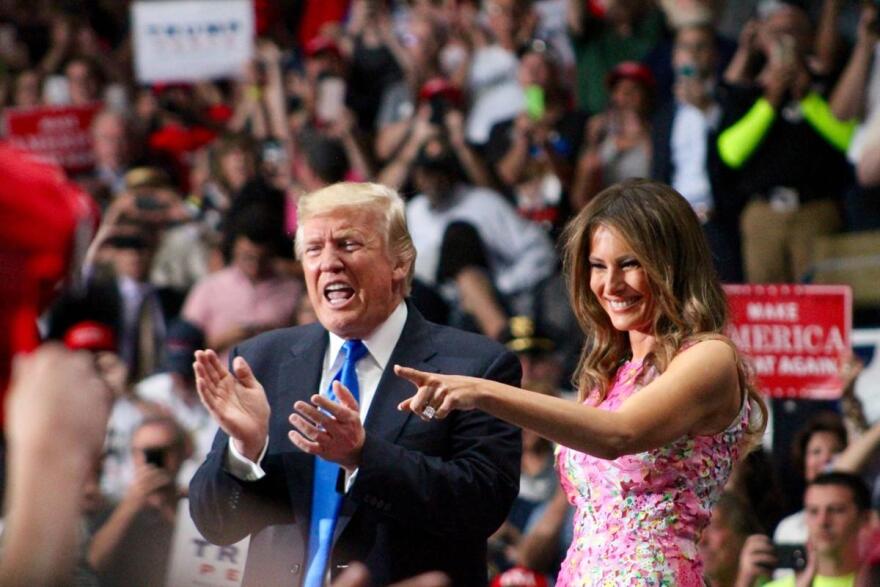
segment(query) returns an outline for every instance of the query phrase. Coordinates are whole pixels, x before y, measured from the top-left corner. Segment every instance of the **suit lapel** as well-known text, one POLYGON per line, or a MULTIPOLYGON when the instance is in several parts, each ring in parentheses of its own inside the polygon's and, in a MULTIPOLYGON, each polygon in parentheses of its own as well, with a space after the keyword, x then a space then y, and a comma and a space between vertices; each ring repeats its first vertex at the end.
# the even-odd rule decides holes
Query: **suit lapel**
MULTIPOLYGON (((314 458, 302 458, 303 454, 291 442, 288 437, 288 432, 294 428, 288 423, 288 418, 293 409, 293 405, 297 400, 308 401, 311 396, 319 391, 324 355, 328 341, 327 332, 322 328, 316 328, 300 336, 285 352, 278 369, 275 384, 277 400, 272 407, 273 412, 277 411, 279 417, 275 421, 278 428, 269 435, 276 444, 273 451, 280 453, 285 463, 284 469, 292 503, 304 504, 304 511, 310 511, 311 507, 314 458)), ((299 528, 304 532, 303 539, 307 540, 308 522, 299 528)))
MULTIPOLYGON (((383 373, 368 412, 364 425, 366 431, 392 443, 396 441, 410 417, 414 417, 411 411, 402 412, 396 409, 398 404, 415 393, 415 389, 411 383, 395 375, 392 366, 399 364, 426 371, 437 372, 436 368, 426 362, 437 352, 427 322, 412 304, 408 304, 408 317, 400 338, 383 373)), ((334 544, 342 533, 359 505, 355 502, 344 498, 334 534, 334 544)))
POLYGON ((437 370, 426 362, 437 353, 434 344, 430 337, 430 330, 427 322, 411 304, 408 309, 408 318, 399 340, 382 375, 365 422, 365 430, 390 442, 395 442, 412 413, 408 411, 402 412, 397 410, 397 405, 415 393, 415 388, 411 383, 395 375, 392 367, 396 364, 432 372, 437 370))
POLYGON ((324 358, 329 339, 326 331, 321 328, 316 328, 297 339, 289 348, 277 371, 276 389, 278 390, 278 408, 288 415, 292 412, 294 402, 299 400, 308 401, 312 394, 320 393, 319 387, 324 358))

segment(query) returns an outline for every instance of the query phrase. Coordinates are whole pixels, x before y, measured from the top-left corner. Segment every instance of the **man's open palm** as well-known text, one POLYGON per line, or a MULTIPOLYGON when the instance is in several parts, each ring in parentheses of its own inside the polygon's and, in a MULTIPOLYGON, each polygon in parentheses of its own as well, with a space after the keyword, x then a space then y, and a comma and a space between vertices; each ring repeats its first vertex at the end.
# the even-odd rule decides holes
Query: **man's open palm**
POLYGON ((202 401, 222 429, 232 438, 242 455, 255 462, 264 445, 268 432, 270 409, 263 387, 255 377, 246 361, 241 357, 236 357, 233 362, 234 376, 222 363, 214 350, 196 351, 194 366, 197 390, 202 401))

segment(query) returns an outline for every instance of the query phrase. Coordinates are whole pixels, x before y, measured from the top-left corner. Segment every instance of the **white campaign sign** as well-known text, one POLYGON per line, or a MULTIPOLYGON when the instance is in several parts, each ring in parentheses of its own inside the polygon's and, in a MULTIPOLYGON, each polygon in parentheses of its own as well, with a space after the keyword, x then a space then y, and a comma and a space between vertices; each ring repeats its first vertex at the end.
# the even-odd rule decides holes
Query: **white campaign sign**
POLYGON ((216 546, 205 540, 196 528, 189 514, 188 499, 181 499, 178 505, 176 524, 166 583, 166 587, 236 587, 240 586, 249 545, 249 537, 231 546, 216 546))
POLYGON ((871 425, 880 421, 880 328, 872 329, 854 329, 852 339, 854 349, 865 365, 864 369, 858 377, 855 384, 855 395, 862 402, 866 418, 871 425))
POLYGON ((143 83, 166 82, 186 82, 239 76, 245 63, 250 59, 253 50, 254 28, 253 4, 250 0, 176 0, 172 1, 139 1, 132 4, 131 18, 134 34, 135 73, 138 81, 143 83))

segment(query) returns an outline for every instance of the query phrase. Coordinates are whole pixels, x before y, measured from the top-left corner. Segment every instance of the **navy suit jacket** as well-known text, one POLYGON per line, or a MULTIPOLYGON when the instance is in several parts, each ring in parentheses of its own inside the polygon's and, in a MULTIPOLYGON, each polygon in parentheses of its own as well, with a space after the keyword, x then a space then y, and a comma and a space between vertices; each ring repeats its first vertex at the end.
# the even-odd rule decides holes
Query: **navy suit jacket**
MULTIPOLYGON (((473 375, 519 385, 521 374, 518 359, 497 343, 483 337, 427 322, 410 303, 407 321, 378 387, 365 422, 366 437, 358 474, 342 502, 329 568, 334 576, 351 561, 362 561, 370 569, 374 584, 383 585, 429 570, 441 570, 449 574, 454 585, 486 585, 486 539, 503 522, 518 492, 521 443, 519 430, 480 411, 454 412, 446 419, 425 422, 410 412, 397 411, 397 404, 415 393, 414 385, 394 375, 392 365, 399 364, 430 372, 473 375)), ((288 421, 294 401, 307 399, 318 390, 328 334, 319 324, 271 331, 241 344, 234 353, 244 357, 265 389, 271 408, 268 451, 261 464, 267 475, 257 482, 240 481, 222 468, 229 438, 220 430, 211 451, 190 484, 190 507, 194 522, 207 539, 217 544, 230 544, 252 535, 243 582, 244 586, 301 586, 306 565, 314 457, 300 451, 286 436, 292 428, 288 421)))

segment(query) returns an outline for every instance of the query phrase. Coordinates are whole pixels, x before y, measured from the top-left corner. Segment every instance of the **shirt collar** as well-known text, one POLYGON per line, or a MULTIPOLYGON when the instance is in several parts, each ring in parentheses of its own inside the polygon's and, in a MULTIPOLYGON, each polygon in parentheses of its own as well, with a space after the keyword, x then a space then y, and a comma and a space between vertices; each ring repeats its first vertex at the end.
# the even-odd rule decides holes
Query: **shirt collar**
MULTIPOLYGON (((401 301, 389 317, 368 336, 362 340, 369 353, 383 371, 384 370, 400 337, 408 316, 408 310, 405 302, 401 301)), ((330 365, 335 364, 345 340, 334 333, 329 332, 329 349, 330 365)))

